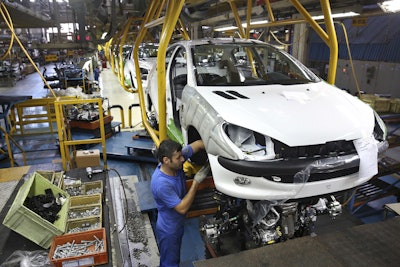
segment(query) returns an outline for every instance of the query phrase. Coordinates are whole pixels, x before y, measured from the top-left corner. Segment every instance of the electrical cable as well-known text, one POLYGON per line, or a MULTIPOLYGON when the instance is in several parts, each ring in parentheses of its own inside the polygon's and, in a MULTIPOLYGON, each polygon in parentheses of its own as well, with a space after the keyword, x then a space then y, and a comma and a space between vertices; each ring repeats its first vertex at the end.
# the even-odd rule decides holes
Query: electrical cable
POLYGON ((275 41, 284 46, 291 46, 294 44, 292 43, 284 43, 278 39, 278 38, 274 33, 270 31, 269 34, 273 36, 272 37, 276 40, 275 41))
POLYGON ((343 22, 334 22, 342 26, 343 32, 344 32, 344 36, 346 41, 347 50, 348 50, 349 59, 352 71, 353 76, 356 86, 359 96, 360 98, 361 94, 361 93, 357 77, 355 73, 355 69, 354 68, 352 56, 350 48, 349 43, 347 32, 345 25, 344 26, 343 22))
MULTIPOLYGON (((8 11, 3 3, 2 2, 0 9, 1 15, 2 13, 3 18, 6 22, 7 19, 12 28, 12 32, 14 30, 12 20, 8 11), (4 12, 7 13, 4 15, 4 12), (3 13, 3 9, 4 11, 3 13)), ((2 61, 9 55, 13 45, 14 39, 15 38, 13 34, 12 33, 9 46, 7 50, 4 54, 4 55, 0 57, 0 61, 2 61)))
POLYGON ((32 59, 20 40, 16 34, 13 27, 12 23, 11 23, 7 20, 5 15, 3 11, 3 9, 8 13, 7 9, 4 3, 1 3, 1 7, 0 12, 3 17, 4 20, 11 32, 12 36, 14 36, 15 39, 19 45, 21 49, 24 53, 32 65, 38 73, 44 82, 44 83, 50 91, 55 99, 56 97, 56 95, 54 91, 48 83, 38 68, 36 64, 32 59))
POLYGON ((117 170, 113 168, 110 168, 106 170, 111 170, 115 172, 118 176, 122 187, 125 200, 125 218, 123 227, 117 232, 120 233, 125 229, 125 228, 127 224, 128 218, 128 203, 126 193, 125 187, 121 176, 117 170))
POLYGON ((358 189, 358 186, 354 188, 353 193, 349 196, 347 200, 346 200, 342 203, 342 207, 348 206, 346 205, 349 203, 356 193, 358 189))
MULTIPOLYGON (((342 26, 343 31, 346 42, 346 45, 349 57, 349 61, 351 66, 352 71, 352 75, 355 82, 356 88, 358 92, 359 97, 361 96, 361 92, 359 84, 355 70, 353 62, 352 54, 350 49, 348 37, 346 28, 343 22, 334 21, 335 24, 340 24, 338 25, 342 26)), ((280 41, 276 35, 272 32, 268 33, 280 44, 286 46, 291 46, 295 43, 294 42, 290 43, 284 43, 280 41)), ((299 39, 304 33, 305 35, 306 30, 305 29, 301 35, 300 35, 299 39)), ((324 23, 320 23, 318 24, 322 24, 324 23)))

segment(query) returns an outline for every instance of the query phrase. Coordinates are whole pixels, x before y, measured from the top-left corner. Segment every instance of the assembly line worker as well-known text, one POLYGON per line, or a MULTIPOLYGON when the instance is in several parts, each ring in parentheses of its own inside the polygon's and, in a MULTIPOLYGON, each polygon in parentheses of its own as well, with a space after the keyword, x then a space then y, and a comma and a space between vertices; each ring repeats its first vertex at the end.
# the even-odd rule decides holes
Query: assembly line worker
POLYGON ((199 170, 195 175, 190 189, 186 192, 185 174, 183 170, 183 165, 185 161, 198 151, 204 149, 204 143, 200 140, 196 141, 182 148, 180 144, 174 141, 169 140, 165 140, 160 143, 157 156, 159 163, 154 172, 151 179, 151 190, 157 206, 158 214, 156 226, 156 234, 160 255, 160 267, 178 267, 180 262, 180 252, 184 228, 185 214, 189 209, 194 199, 198 186, 206 177, 210 169, 210 167, 208 163, 199 170))

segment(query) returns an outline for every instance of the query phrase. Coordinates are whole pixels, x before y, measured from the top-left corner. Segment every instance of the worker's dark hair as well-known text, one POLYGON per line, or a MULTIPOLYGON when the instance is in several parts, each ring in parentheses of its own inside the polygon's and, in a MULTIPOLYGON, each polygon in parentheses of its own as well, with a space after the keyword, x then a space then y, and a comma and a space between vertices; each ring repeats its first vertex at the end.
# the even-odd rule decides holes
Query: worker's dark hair
POLYGON ((170 159, 171 159, 174 152, 178 152, 182 150, 182 145, 172 140, 165 140, 161 142, 158 148, 157 155, 158 161, 162 163, 163 161, 162 162, 163 157, 167 157, 170 159))

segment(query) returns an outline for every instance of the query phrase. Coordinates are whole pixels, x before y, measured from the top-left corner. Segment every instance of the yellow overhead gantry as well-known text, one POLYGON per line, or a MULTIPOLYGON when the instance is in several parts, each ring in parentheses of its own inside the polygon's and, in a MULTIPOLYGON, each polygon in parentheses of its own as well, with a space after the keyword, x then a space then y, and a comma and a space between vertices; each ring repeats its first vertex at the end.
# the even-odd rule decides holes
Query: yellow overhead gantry
POLYGON ((184 39, 189 39, 189 36, 183 23, 179 18, 182 9, 185 1, 184 0, 174 1, 162 0, 164 1, 152 0, 149 4, 147 11, 134 45, 133 51, 136 74, 138 81, 138 90, 142 121, 149 134, 157 146, 159 145, 161 141, 167 138, 166 111, 165 97, 166 87, 165 75, 166 53, 167 48, 171 40, 173 33, 179 24, 178 30, 182 35, 184 39), (159 132, 151 127, 147 120, 145 104, 139 65, 138 54, 139 47, 147 33, 148 29, 163 24, 160 36, 157 59, 158 94, 159 118, 159 132), (165 8, 165 15, 160 17, 162 12, 165 8))
MULTIPOLYGON (((113 70, 117 75, 119 82, 125 91, 136 94, 137 90, 131 87, 126 85, 125 81, 124 68, 124 62, 123 47, 128 43, 133 45, 133 40, 135 40, 137 36, 139 31, 137 29, 139 26, 138 22, 144 21, 144 17, 130 17, 124 25, 122 30, 121 35, 118 39, 119 41, 118 48, 118 71, 115 71, 115 66, 112 65, 113 70)), ((146 33, 146 40, 151 40, 151 42, 155 42, 154 38, 150 34, 146 33)), ((111 62, 115 62, 114 57, 113 61, 111 62)), ((138 56, 137 52, 135 55, 138 56)), ((116 55, 111 54, 115 57, 116 55)))
MULTIPOLYGON (((137 38, 133 49, 135 66, 137 71, 138 89, 142 121, 146 129, 157 146, 165 139, 167 139, 166 108, 166 71, 165 67, 166 61, 166 51, 171 39, 173 33, 179 23, 181 27, 177 29, 182 32, 185 39, 190 39, 183 24, 179 17, 186 0, 152 0, 149 4, 137 38), (159 127, 158 131, 152 128, 147 120, 143 89, 140 76, 140 72, 138 60, 138 49, 148 29, 159 25, 163 24, 160 36, 157 60, 158 94, 159 127), (165 7, 165 15, 162 17, 159 16, 165 7)), ((251 28, 269 27, 295 24, 308 22, 317 33, 330 48, 330 56, 328 78, 328 83, 334 84, 336 73, 338 50, 337 38, 331 14, 330 4, 329 0, 320 0, 327 31, 325 32, 311 16, 298 0, 290 0, 294 7, 303 15, 304 19, 295 19, 275 21, 269 0, 265 0, 265 4, 269 15, 270 22, 253 26, 250 25, 251 18, 252 0, 247 0, 247 24, 246 31, 243 29, 234 0, 229 1, 239 32, 240 38, 249 38, 251 28)))
POLYGON ((132 21, 138 18, 130 17, 127 21, 122 32, 122 35, 120 40, 118 58, 119 58, 118 63, 119 64, 118 71, 118 79, 120 84, 124 89, 125 91, 129 92, 133 92, 133 90, 128 88, 125 84, 124 79, 124 67, 123 48, 124 44, 125 46, 126 41, 132 21))
POLYGON ((248 31, 254 28, 279 26, 290 25, 308 22, 315 31, 327 45, 329 47, 330 51, 329 68, 328 72, 327 83, 334 84, 336 77, 336 72, 338 57, 338 45, 336 33, 332 17, 332 14, 329 0, 320 0, 321 7, 324 18, 324 23, 326 26, 326 31, 315 21, 309 13, 299 1, 300 0, 289 0, 293 5, 304 18, 304 19, 275 20, 269 0, 265 0, 265 4, 267 9, 270 22, 265 23, 252 26, 248 20, 247 25, 251 25, 247 27, 248 31))

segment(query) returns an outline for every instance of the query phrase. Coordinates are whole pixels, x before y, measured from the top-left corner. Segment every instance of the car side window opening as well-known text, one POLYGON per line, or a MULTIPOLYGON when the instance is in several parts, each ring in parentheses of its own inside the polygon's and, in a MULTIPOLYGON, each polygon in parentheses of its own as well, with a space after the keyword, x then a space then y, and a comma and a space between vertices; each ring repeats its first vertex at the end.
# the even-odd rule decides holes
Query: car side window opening
POLYGON ((179 48, 179 50, 177 51, 172 59, 170 72, 171 76, 170 78, 172 82, 171 84, 172 86, 172 95, 177 99, 181 99, 182 95, 183 88, 186 86, 187 82, 187 61, 186 52, 183 48, 179 48))
POLYGON ((183 90, 187 83, 187 58, 185 49, 181 47, 174 54, 170 64, 170 73, 171 89, 170 87, 171 92, 173 111, 173 115, 176 126, 180 126, 179 111, 182 95, 183 90))

